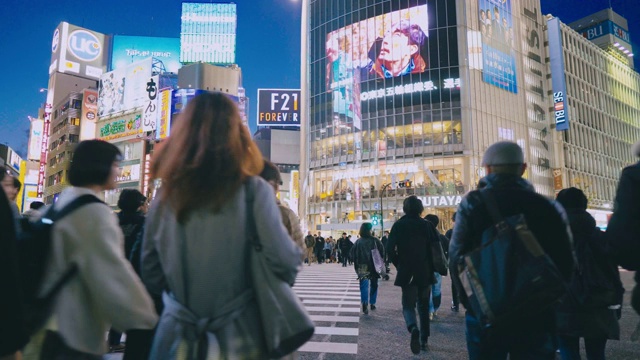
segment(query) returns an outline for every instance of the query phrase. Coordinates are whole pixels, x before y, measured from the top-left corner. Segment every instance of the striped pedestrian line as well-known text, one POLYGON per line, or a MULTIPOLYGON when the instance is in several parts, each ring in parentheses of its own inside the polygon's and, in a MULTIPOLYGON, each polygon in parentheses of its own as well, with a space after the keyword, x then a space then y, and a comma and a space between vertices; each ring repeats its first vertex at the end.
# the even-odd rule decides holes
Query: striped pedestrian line
POLYGON ((339 358, 354 359, 358 351, 358 327, 361 309, 359 285, 352 267, 342 267, 336 264, 315 265, 305 266, 296 279, 294 290, 303 303, 311 318, 316 324, 316 329, 313 338, 298 350, 302 359, 324 358, 324 354, 342 354, 339 358))

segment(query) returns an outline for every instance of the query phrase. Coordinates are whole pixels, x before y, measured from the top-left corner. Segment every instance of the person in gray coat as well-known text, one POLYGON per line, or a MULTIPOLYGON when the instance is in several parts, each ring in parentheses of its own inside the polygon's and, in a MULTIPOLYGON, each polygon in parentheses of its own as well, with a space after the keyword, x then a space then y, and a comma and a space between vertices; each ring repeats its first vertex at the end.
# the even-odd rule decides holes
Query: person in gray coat
POLYGON ((143 245, 141 273, 144 282, 151 295, 163 295, 164 308, 152 347, 150 358, 155 360, 174 359, 196 359, 203 353, 214 359, 268 359, 263 330, 260 324, 258 306, 253 292, 248 255, 253 249, 249 241, 247 211, 247 191, 252 191, 253 199, 251 206, 257 234, 274 273, 292 285, 302 261, 301 250, 290 237, 283 223, 272 186, 257 176, 263 168, 262 156, 241 121, 235 104, 221 93, 206 93, 197 96, 189 103, 165 144, 156 154, 152 167, 152 178, 162 179, 162 186, 147 216, 143 245))

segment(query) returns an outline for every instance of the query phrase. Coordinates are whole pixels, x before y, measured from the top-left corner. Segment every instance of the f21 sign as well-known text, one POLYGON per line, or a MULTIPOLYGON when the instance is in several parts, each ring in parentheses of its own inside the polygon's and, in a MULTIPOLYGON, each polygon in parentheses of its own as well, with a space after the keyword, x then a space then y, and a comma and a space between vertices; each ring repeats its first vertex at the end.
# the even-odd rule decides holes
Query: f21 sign
POLYGON ((257 126, 300 126, 300 97, 301 91, 298 89, 258 89, 258 95, 257 126))

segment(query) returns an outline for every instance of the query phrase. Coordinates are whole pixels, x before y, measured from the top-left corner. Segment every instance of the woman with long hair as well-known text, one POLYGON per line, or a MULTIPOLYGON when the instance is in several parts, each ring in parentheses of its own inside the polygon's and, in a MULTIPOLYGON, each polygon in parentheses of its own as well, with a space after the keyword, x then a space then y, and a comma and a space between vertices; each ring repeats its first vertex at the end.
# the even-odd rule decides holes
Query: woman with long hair
POLYGON ((351 257, 353 260, 356 273, 358 277, 361 295, 362 310, 364 314, 368 314, 368 307, 370 304, 372 310, 376 310, 376 305, 379 274, 375 268, 372 255, 372 250, 377 249, 384 260, 385 251, 384 247, 380 241, 372 235, 372 223, 365 222, 361 226, 359 232, 360 237, 356 242, 351 250, 351 257))
POLYGON ((164 308, 153 344, 150 359, 175 359, 184 355, 190 358, 208 354, 212 358, 267 359, 263 330, 260 326, 258 308, 253 292, 249 264, 251 247, 248 221, 254 221, 256 231, 274 273, 284 280, 293 284, 301 261, 301 251, 290 238, 283 224, 272 187, 257 176, 263 168, 263 158, 241 121, 236 105, 223 93, 205 93, 195 97, 176 121, 172 134, 155 156, 152 166, 152 178, 161 179, 162 187, 147 216, 142 258, 142 278, 151 295, 163 295, 164 308))

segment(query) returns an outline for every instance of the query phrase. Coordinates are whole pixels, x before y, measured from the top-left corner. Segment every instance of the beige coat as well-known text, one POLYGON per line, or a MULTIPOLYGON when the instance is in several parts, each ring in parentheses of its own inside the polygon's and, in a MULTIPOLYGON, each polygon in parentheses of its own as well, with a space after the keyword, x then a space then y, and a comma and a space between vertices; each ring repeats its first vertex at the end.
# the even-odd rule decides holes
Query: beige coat
POLYGON ((300 224, 300 220, 296 214, 288 207, 277 200, 277 203, 286 229, 289 235, 300 248, 300 249, 305 250, 306 248, 304 241, 304 235, 301 229, 300 224))
MULTIPOLYGON (((54 310, 54 315, 49 328, 56 329, 67 345, 75 350, 98 355, 107 352, 105 335, 111 326, 122 331, 133 329, 152 329, 158 320, 153 303, 140 280, 129 263, 124 257, 123 236, 116 216, 108 206, 100 203, 93 203, 82 207, 54 224, 52 235, 52 250, 44 288, 57 279, 68 267, 71 262, 75 262, 79 268, 79 272, 60 292, 54 310)), ((64 190, 55 204, 56 209, 63 207, 74 199, 85 194, 95 194, 90 189, 72 187, 64 190)))

